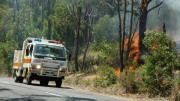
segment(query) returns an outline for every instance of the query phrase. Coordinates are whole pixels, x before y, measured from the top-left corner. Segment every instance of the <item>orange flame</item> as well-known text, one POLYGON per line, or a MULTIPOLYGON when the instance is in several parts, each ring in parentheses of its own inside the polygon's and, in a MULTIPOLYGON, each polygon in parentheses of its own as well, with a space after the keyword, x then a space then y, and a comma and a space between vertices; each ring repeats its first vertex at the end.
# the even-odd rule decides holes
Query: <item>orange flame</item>
POLYGON ((142 4, 142 5, 145 9, 148 5, 148 4, 147 0, 144 0, 142 4))
POLYGON ((153 50, 157 49, 157 46, 156 45, 152 45, 151 48, 153 50))
POLYGON ((120 68, 119 67, 115 69, 115 74, 119 76, 120 74, 120 68))
MULTIPOLYGON (((132 71, 136 66, 137 66, 139 57, 138 58, 139 52, 139 33, 137 32, 135 32, 133 37, 131 47, 130 46, 131 50, 129 53, 128 57, 133 57, 133 63, 135 63, 131 66, 129 68, 127 71, 128 72, 132 71)), ((124 46, 126 52, 127 51, 129 39, 127 38, 123 41, 125 42, 124 46)), ((115 69, 115 75, 116 73, 119 77, 120 73, 120 68, 119 67, 115 69)))
POLYGON ((131 66, 129 68, 128 72, 132 71, 136 66, 137 66, 139 57, 138 58, 139 50, 139 33, 137 32, 135 32, 134 35, 132 42, 133 42, 131 45, 131 51, 129 53, 129 57, 135 56, 133 57, 133 61, 135 63, 131 66))

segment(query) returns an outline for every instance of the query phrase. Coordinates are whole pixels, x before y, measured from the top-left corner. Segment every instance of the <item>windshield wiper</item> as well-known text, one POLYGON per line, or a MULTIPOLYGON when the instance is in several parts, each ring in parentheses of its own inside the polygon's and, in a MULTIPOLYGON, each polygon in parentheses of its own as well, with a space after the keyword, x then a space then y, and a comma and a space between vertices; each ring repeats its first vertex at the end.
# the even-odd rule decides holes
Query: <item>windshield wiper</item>
POLYGON ((34 53, 34 57, 38 58, 42 58, 47 57, 46 55, 38 53, 34 53))
POLYGON ((52 59, 57 60, 66 61, 66 58, 64 57, 56 57, 56 56, 52 59))

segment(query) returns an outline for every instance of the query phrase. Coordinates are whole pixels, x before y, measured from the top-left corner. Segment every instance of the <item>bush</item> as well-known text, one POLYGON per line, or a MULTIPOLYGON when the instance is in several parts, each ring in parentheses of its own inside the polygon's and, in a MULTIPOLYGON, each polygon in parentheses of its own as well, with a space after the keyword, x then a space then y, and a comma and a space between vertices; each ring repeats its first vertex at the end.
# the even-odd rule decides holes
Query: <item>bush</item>
POLYGON ((134 70, 126 73, 124 72, 121 73, 119 78, 119 82, 124 89, 126 93, 137 93, 139 88, 140 83, 139 78, 139 69, 136 69, 134 70))
POLYGON ((105 39, 103 40, 102 40, 93 44, 92 47, 92 51, 97 51, 97 50, 101 52, 103 57, 101 60, 101 64, 108 65, 109 65, 113 67, 118 67, 118 64, 119 60, 117 54, 119 52, 118 43, 108 43, 105 39))
POLYGON ((142 73, 143 78, 142 78, 144 87, 147 87, 147 90, 150 94, 152 96, 158 95, 165 96, 170 94, 172 86, 173 75, 172 71, 175 66, 177 65, 177 55, 175 49, 175 42, 173 42, 171 38, 166 35, 165 33, 153 31, 149 31, 144 35, 146 35, 143 41, 144 44, 148 51, 148 53, 143 57, 144 61, 144 63, 142 73))
POLYGON ((82 70, 86 70, 88 72, 92 73, 93 71, 93 73, 97 71, 94 69, 97 69, 93 67, 96 65, 99 66, 97 65, 102 64, 103 59, 104 61, 104 57, 102 53, 103 52, 92 52, 94 51, 87 53, 86 58, 84 63, 84 67, 83 64, 83 55, 81 55, 78 59, 79 66, 81 69, 82 70))
POLYGON ((173 87, 171 92, 170 101, 180 101, 180 74, 178 74, 174 76, 173 83, 173 87))
POLYGON ((116 75, 113 68, 111 67, 104 66, 106 67, 101 67, 99 70, 98 75, 99 76, 94 79, 94 86, 96 87, 100 86, 98 87, 106 87, 112 84, 115 84, 117 79, 116 75))

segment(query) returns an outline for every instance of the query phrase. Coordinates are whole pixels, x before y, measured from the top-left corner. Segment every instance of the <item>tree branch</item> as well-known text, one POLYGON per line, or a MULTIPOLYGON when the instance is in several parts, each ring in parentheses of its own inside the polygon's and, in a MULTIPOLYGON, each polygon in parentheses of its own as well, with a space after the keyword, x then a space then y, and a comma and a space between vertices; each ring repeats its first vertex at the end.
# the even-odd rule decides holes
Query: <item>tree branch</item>
POLYGON ((149 4, 152 0, 148 0, 147 3, 148 6, 149 4))
POLYGON ((163 4, 164 1, 161 2, 155 6, 149 9, 147 12, 149 12, 163 4))
MULTIPOLYGON (((134 11, 128 10, 126 10, 126 13, 132 13, 133 11, 134 16, 135 15, 141 16, 140 15, 135 9, 134 11)), ((125 11, 121 9, 120 9, 120 11, 125 11)))
POLYGON ((106 2, 105 1, 106 5, 108 5, 111 9, 115 9, 114 8, 110 3, 106 2))

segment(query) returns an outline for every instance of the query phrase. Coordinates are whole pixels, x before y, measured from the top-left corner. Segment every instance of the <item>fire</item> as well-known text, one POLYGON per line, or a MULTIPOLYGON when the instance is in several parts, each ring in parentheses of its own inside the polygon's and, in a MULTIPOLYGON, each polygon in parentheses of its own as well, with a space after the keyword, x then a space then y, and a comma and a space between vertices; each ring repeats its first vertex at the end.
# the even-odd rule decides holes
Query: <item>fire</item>
POLYGON ((142 4, 142 6, 146 8, 148 4, 147 0, 144 0, 142 4))
MULTIPOLYGON (((131 56, 133 59, 133 65, 129 67, 130 68, 126 71, 129 72, 131 71, 137 66, 139 57, 138 54, 139 56, 139 33, 137 32, 135 32, 133 37, 131 46, 130 49, 131 47, 129 54, 128 55, 129 59, 131 56)), ((125 41, 125 46, 124 44, 125 50, 126 51, 127 51, 129 39, 127 38, 123 41, 125 41)), ((119 66, 116 70, 115 68, 115 75, 116 73, 119 77, 120 73, 120 69, 119 66)))
POLYGON ((115 69, 115 74, 119 76, 120 74, 120 68, 119 67, 115 69))
POLYGON ((131 45, 131 52, 130 50, 129 57, 130 57, 134 56, 133 60, 134 64, 130 67, 129 68, 128 72, 129 72, 135 68, 137 66, 139 57, 138 58, 139 52, 139 33, 137 32, 135 32, 134 35, 132 42, 133 42, 131 45))
POLYGON ((151 48, 153 50, 157 49, 157 46, 156 45, 152 45, 151 48))

